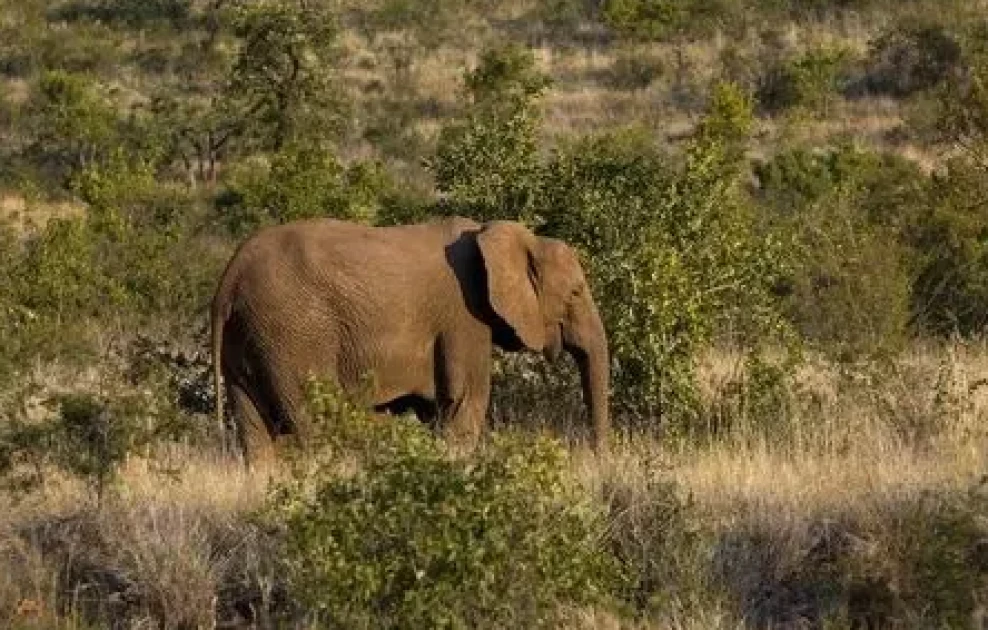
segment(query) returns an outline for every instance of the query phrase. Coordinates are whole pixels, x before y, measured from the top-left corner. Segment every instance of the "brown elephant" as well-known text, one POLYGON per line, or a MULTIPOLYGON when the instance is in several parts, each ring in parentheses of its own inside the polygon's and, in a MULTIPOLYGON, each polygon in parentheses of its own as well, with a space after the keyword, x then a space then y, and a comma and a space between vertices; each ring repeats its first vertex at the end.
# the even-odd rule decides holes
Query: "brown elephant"
POLYGON ((417 225, 374 227, 327 219, 306 220, 262 229, 240 246, 225 270, 212 305, 214 377, 218 394, 217 415, 222 427, 221 379, 225 379, 247 462, 270 455, 274 440, 289 433, 304 438, 303 403, 305 380, 312 375, 332 378, 346 390, 358 386, 367 374, 372 374, 374 407, 380 412, 411 408, 421 415, 434 414, 444 434, 472 446, 480 436, 489 404, 492 343, 507 350, 541 351, 554 360, 564 348, 576 359, 598 451, 606 448, 609 430, 609 358, 605 330, 575 252, 560 240, 538 237, 519 223, 499 221, 482 224, 455 217, 417 225))

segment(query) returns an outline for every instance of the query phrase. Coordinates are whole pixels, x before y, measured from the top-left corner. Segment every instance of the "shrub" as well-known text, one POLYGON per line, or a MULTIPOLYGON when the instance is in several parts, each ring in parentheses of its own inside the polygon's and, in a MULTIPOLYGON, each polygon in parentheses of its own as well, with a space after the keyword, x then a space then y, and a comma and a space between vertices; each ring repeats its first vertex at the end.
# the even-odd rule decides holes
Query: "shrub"
POLYGON ((941 25, 922 22, 907 22, 889 27, 871 42, 866 74, 862 87, 873 93, 884 93, 899 97, 903 97, 938 86, 960 67, 962 60, 962 48, 956 37, 941 25))
POLYGON ((911 253, 903 239, 904 229, 923 205, 926 192, 926 176, 915 166, 895 156, 868 152, 850 145, 817 151, 793 149, 755 167, 762 202, 768 207, 767 219, 790 244, 790 274, 776 287, 790 318, 805 337, 830 352, 851 355, 891 348, 903 340, 910 320, 911 253))
POLYGON ((762 108, 770 112, 778 112, 797 107, 815 111, 827 108, 838 94, 838 90, 846 74, 849 55, 847 51, 837 48, 818 47, 807 51, 803 55, 785 62, 769 70, 762 80, 758 90, 757 99, 762 108))
POLYGON ((105 24, 94 21, 85 21, 67 25, 62 28, 52 28, 46 23, 40 31, 31 34, 36 38, 25 52, 24 65, 36 71, 49 70, 98 74, 105 76, 112 76, 120 70, 124 57, 124 36, 105 24))
POLYGON ((787 625, 798 619, 800 623, 838 628, 881 627, 970 628, 980 624, 977 608, 984 591, 983 577, 988 570, 983 553, 986 505, 983 487, 976 486, 969 491, 943 495, 930 492, 873 507, 879 511, 874 518, 845 515, 811 524, 806 541, 780 543, 775 532, 756 529, 722 547, 725 583, 736 591, 738 603, 745 602, 744 617, 761 627, 787 625), (757 568, 762 580, 750 580, 750 576, 732 575, 733 571, 751 563, 754 558, 765 565, 757 568))
POLYGON ((377 163, 360 161, 349 167, 342 166, 331 152, 309 145, 294 145, 271 156, 270 164, 246 163, 226 176, 226 189, 217 200, 217 208, 227 226, 234 234, 243 235, 265 225, 315 217, 328 217, 367 222, 373 220, 379 207, 379 199, 391 186, 387 174, 377 163))
POLYGON ((722 143, 728 154, 727 159, 740 162, 754 126, 754 104, 750 95, 738 84, 728 81, 720 81, 713 86, 707 107, 707 115, 699 121, 696 133, 700 140, 713 143, 722 143))
POLYGON ((178 331, 186 331, 190 321, 204 316, 224 254, 204 233, 201 221, 204 212, 196 198, 184 190, 155 182, 148 166, 136 159, 129 163, 122 153, 112 159, 83 169, 73 179, 73 189, 88 205, 86 215, 50 220, 42 230, 16 238, 11 235, 1 271, 4 288, 0 293, 0 326, 6 334, 2 354, 17 365, 28 366, 31 360, 58 357, 65 362, 88 357, 92 352, 93 323, 168 324, 178 331))
POLYGON ((100 313, 152 319, 163 314, 183 326, 192 317, 204 315, 215 284, 215 278, 223 262, 223 252, 216 250, 202 234, 203 210, 197 206, 198 201, 189 191, 169 184, 161 184, 154 179, 152 166, 148 161, 116 151, 106 163, 89 166, 72 179, 72 187, 88 207, 83 229, 87 231, 92 253, 89 265, 99 277, 97 283, 107 287, 109 300, 93 305, 100 313))
POLYGON ((525 101, 540 96, 549 85, 551 80, 536 68, 534 58, 531 51, 516 44, 508 44, 489 48, 482 52, 478 66, 472 71, 467 72, 464 78, 465 87, 475 104, 487 104, 496 108, 502 106, 511 109, 516 105, 515 101, 525 101))
POLYGON ((601 547, 603 516, 585 500, 564 473, 564 453, 556 443, 542 439, 528 441, 499 435, 477 456, 462 460, 447 455, 438 441, 416 422, 406 419, 378 420, 345 400, 334 389, 318 384, 313 391, 313 415, 335 457, 354 457, 359 469, 350 475, 342 474, 338 465, 324 459, 310 472, 281 484, 271 497, 268 518, 284 527, 284 559, 290 586, 320 625, 354 627, 545 627, 558 620, 561 605, 590 604, 604 598, 615 569, 601 547))
POLYGON ((42 421, 29 421, 17 416, 9 417, 0 432, 0 477, 7 488, 21 493, 32 490, 45 483, 47 475, 53 467, 82 481, 99 506, 117 479, 120 468, 129 457, 158 439, 175 438, 187 428, 183 424, 174 422, 173 410, 165 401, 155 400, 153 391, 147 390, 143 393, 120 394, 110 397, 101 394, 79 393, 61 394, 48 399, 47 404, 55 412, 42 421))
POLYGON ((798 147, 781 151, 769 160, 755 164, 753 170, 757 182, 759 200, 769 206, 771 211, 780 215, 795 215, 806 212, 810 205, 824 203, 825 198, 837 192, 854 198, 854 202, 868 222, 886 227, 903 228, 925 206, 929 179, 918 165, 894 153, 870 151, 852 144, 841 144, 836 146, 810 149, 798 147))
POLYGON ((191 0, 113 0, 83 1, 75 0, 55 9, 52 13, 52 18, 60 20, 73 21, 91 20, 105 23, 125 25, 132 28, 145 28, 164 22, 170 23, 177 27, 189 26, 192 4, 191 0))
POLYGON ((695 411, 693 362, 697 351, 710 341, 715 330, 732 326, 740 342, 753 327, 764 331, 772 318, 767 289, 774 282, 777 251, 773 243, 755 232, 753 219, 740 186, 740 166, 737 142, 743 134, 736 124, 745 118, 729 106, 728 91, 712 101, 714 108, 681 159, 683 166, 675 166, 643 136, 627 133, 586 138, 559 152, 546 175, 543 232, 572 242, 585 251, 595 294, 608 330, 614 363, 615 402, 623 411, 644 420, 664 415, 668 429, 686 430, 695 411))
POLYGON ((642 90, 648 88, 653 82, 662 77, 667 70, 660 59, 646 56, 635 50, 618 55, 611 69, 610 83, 618 89, 635 90, 642 90))
POLYGON ((115 138, 117 114, 109 100, 92 77, 85 75, 56 70, 43 73, 36 86, 29 107, 32 114, 31 121, 37 146, 50 158, 68 167, 80 168, 104 157, 115 138))
POLYGON ((794 275, 785 289, 788 314, 798 329, 810 340, 832 355, 848 358, 896 348, 905 338, 909 321, 909 278, 904 247, 895 242, 895 235, 879 228, 863 224, 854 207, 843 201, 837 201, 821 216, 796 227, 797 248, 794 252, 798 260, 794 265, 794 275))
POLYGON ((797 345, 786 349, 780 356, 770 356, 767 351, 751 352, 740 358, 737 369, 708 389, 702 401, 701 431, 691 437, 702 442, 718 440, 737 445, 741 444, 773 447, 777 445, 789 446, 794 438, 807 430, 797 409, 799 388, 794 379, 803 357, 797 345))
POLYGON ((938 110, 934 124, 940 141, 952 144, 985 170, 988 153, 988 42, 988 25, 979 24, 967 33, 963 41, 964 67, 949 75, 937 95, 938 110))
POLYGON ((928 330, 941 334, 959 333, 968 334, 980 331, 987 322, 984 315, 988 297, 988 252, 984 246, 988 227, 981 211, 988 194, 985 181, 988 148, 988 47, 985 43, 986 26, 980 25, 972 29, 963 40, 964 68, 950 76, 937 93, 938 105, 934 123, 940 140, 958 149, 957 154, 947 161, 943 169, 934 175, 928 205, 911 225, 908 241, 915 248, 917 256, 913 293, 913 308, 916 321, 928 330))
POLYGON ((978 333, 988 322, 988 248, 985 237, 988 232, 988 224, 981 209, 983 200, 988 196, 983 169, 962 158, 949 161, 945 172, 934 177, 928 206, 915 218, 908 231, 908 241, 915 251, 915 271, 912 291, 913 311, 916 322, 925 330, 944 335, 978 333))
POLYGON ((532 220, 541 170, 536 141, 540 118, 535 102, 549 82, 534 66, 534 58, 530 51, 511 45, 488 50, 482 55, 480 65, 464 78, 471 101, 463 118, 443 128, 439 140, 433 169, 437 187, 448 199, 447 213, 463 213, 482 219, 506 218, 532 220))
POLYGON ((659 40, 670 39, 688 32, 693 33, 707 31, 728 9, 730 4, 722 1, 696 0, 607 0, 603 5, 602 17, 604 22, 622 37, 639 40, 659 40))

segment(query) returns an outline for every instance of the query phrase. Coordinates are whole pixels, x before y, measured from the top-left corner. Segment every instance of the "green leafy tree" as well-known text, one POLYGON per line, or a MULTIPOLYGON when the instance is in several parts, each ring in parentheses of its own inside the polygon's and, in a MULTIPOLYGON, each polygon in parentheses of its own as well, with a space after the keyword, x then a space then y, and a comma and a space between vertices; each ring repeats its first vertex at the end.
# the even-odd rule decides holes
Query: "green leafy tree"
POLYGON ((43 73, 35 89, 30 107, 32 112, 35 141, 38 147, 73 168, 82 168, 106 155, 115 138, 116 132, 117 113, 105 94, 101 92, 96 81, 89 76, 57 70, 43 73))
POLYGON ((333 72, 338 29, 334 15, 324 5, 297 0, 290 2, 261 0, 237 6, 233 12, 233 31, 241 43, 232 69, 228 96, 239 117, 249 125, 249 131, 262 147, 277 151, 294 141, 316 142, 330 137, 339 128, 343 103, 333 72))
POLYGON ((235 106, 239 103, 229 93, 236 43, 228 17, 227 0, 210 0, 197 16, 204 28, 196 33, 195 45, 185 46, 170 62, 170 72, 157 77, 150 95, 146 135, 159 137, 167 164, 178 164, 190 185, 200 183, 214 184, 218 178, 220 169, 227 156, 235 155, 251 121, 235 106))

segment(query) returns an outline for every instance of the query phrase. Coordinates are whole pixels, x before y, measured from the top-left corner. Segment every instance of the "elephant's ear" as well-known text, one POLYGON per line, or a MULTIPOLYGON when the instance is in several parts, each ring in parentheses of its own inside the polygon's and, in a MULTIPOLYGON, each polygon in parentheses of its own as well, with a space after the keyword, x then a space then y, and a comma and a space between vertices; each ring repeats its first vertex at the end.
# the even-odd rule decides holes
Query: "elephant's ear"
POLYGON ((496 221, 488 224, 478 233, 477 240, 487 273, 488 294, 491 307, 512 329, 525 346, 536 351, 542 350, 545 344, 545 327, 536 288, 537 276, 533 254, 535 236, 521 224, 504 221, 496 221))

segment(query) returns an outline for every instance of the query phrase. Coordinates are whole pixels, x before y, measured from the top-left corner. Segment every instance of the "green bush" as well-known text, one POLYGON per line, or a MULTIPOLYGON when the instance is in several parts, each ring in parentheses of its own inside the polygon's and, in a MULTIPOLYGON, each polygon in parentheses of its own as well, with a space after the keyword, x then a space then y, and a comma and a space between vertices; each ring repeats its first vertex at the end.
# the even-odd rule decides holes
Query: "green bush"
POLYGON ((92 349, 94 324, 163 324, 184 333, 191 322, 204 317, 224 255, 203 229, 205 209, 187 190, 156 183, 146 165, 138 160, 128 163, 122 154, 105 165, 95 165, 82 170, 73 180, 73 188, 87 206, 85 215, 50 220, 42 230, 19 236, 8 235, 1 275, 4 288, 0 293, 0 327, 4 332, 5 343, 0 354, 22 367, 35 358, 88 359, 92 349))
POLYGON ((94 305, 98 308, 112 306, 116 315, 152 318, 164 315, 179 325, 187 324, 189 319, 205 314, 210 296, 215 287, 215 278, 223 262, 223 252, 214 248, 203 233, 205 210, 191 192, 181 187, 156 181, 150 163, 118 152, 104 165, 97 165, 83 170, 73 179, 72 187, 88 207, 84 223, 92 249, 89 265, 98 278, 96 282, 106 288, 108 300, 94 305))
POLYGON ((604 23, 622 37, 637 40, 667 40, 686 33, 693 34, 708 32, 729 11, 730 3, 720 0, 608 0, 603 3, 602 17, 604 23))
POLYGON ((946 171, 934 177, 928 206, 914 220, 908 231, 908 241, 915 252, 915 268, 912 294, 914 319, 924 330, 943 335, 978 333, 988 322, 988 225, 980 201, 988 195, 984 169, 966 159, 960 158, 949 162, 946 171))
POLYGON ((290 589, 312 613, 309 621, 320 626, 361 628, 434 627, 455 628, 550 627, 559 620, 562 606, 589 605, 603 600, 616 577, 616 568, 602 547, 603 515, 565 474, 565 453, 555 442, 498 436, 474 457, 458 458, 447 455, 441 443, 414 420, 373 417, 329 387, 317 384, 312 393, 314 419, 332 456, 296 468, 296 476, 278 486, 271 497, 267 517, 284 530, 284 558, 290 589), (358 468, 349 475, 342 471, 338 462, 349 457, 358 468))
POLYGON ((662 61, 656 58, 647 56, 636 50, 620 54, 614 62, 610 72, 610 83, 614 88, 629 90, 642 90, 647 88, 655 81, 663 76, 667 70, 662 61))
POLYGON ((772 113, 798 107, 813 111, 825 110, 838 96, 848 70, 849 52, 839 48, 818 47, 809 50, 799 57, 789 60, 769 70, 762 80, 758 90, 757 98, 761 107, 772 113))
POLYGON ((988 25, 979 22, 965 33, 962 40, 963 52, 963 65, 948 75, 937 95, 937 112, 934 123, 939 140, 953 145, 984 170, 988 153, 988 40, 988 25))
POLYGON ((892 348, 905 339, 912 313, 910 306, 914 257, 904 238, 906 228, 924 206, 928 181, 918 167, 894 155, 873 153, 849 145, 823 150, 792 149, 754 167, 766 219, 789 244, 789 273, 776 288, 791 321, 806 339, 837 355, 854 355, 892 348))
POLYGON ((841 144, 836 146, 811 148, 798 147, 784 150, 768 160, 754 164, 753 173, 757 181, 759 201, 771 212, 781 216, 794 216, 809 212, 809 208, 815 204, 826 204, 829 196, 841 195, 851 198, 868 223, 890 228, 904 228, 925 208, 930 179, 917 164, 895 153, 871 151, 852 144, 841 144))
POLYGON ((148 28, 164 21, 178 27, 189 26, 193 2, 188 0, 76 0, 63 4, 52 12, 52 18, 68 21, 79 21, 90 20, 112 24, 125 25, 131 28, 148 28))
POLYGON ((38 149, 49 158, 71 168, 81 168, 105 157, 116 137, 117 113, 104 91, 92 76, 56 70, 43 73, 35 86, 29 109, 31 113, 30 122, 38 149))
POLYGON ((11 414, 0 427, 0 481, 4 487, 17 493, 29 492, 44 484, 54 468, 83 482, 97 504, 101 503, 118 479, 119 470, 129 457, 150 448, 155 442, 182 437, 191 427, 181 420, 168 400, 158 398, 154 388, 145 383, 145 390, 111 395, 84 393, 59 394, 45 400, 51 412, 42 420, 26 420, 18 414, 11 414))
POLYGON ((907 240, 916 253, 913 295, 914 318, 925 330, 940 334, 969 334, 981 331, 986 322, 985 314, 988 303, 988 250, 985 246, 988 227, 982 210, 988 191, 985 183, 988 159, 988 46, 985 42, 986 26, 977 24, 963 38, 963 69, 952 73, 938 90, 935 123, 938 139, 959 150, 933 177, 927 205, 911 224, 907 240))
POLYGON ((31 46, 24 51, 28 59, 23 60, 25 65, 36 71, 63 71, 73 73, 91 73, 107 76, 113 76, 119 72, 124 60, 124 37, 105 24, 94 21, 84 21, 52 29, 50 23, 45 24, 38 32, 30 34, 35 38, 31 46))
POLYGON ((465 82, 471 102, 462 118, 442 128, 433 167, 438 190, 445 194, 448 202, 447 213, 462 213, 481 219, 506 218, 532 220, 536 211, 535 203, 541 172, 537 143, 537 131, 540 119, 536 101, 548 84, 547 79, 536 69, 531 51, 511 45, 486 51, 476 69, 466 75, 465 82))
POLYGON ((389 176, 377 162, 358 162, 348 167, 341 164, 331 152, 309 145, 293 145, 271 156, 269 164, 262 162, 246 162, 231 170, 225 178, 226 187, 217 200, 217 209, 230 231, 237 235, 244 235, 266 225, 316 217, 328 217, 368 222, 375 218, 383 197, 392 187, 389 176))
POLYGON ((622 411, 649 422, 663 415, 668 430, 687 430, 695 414, 694 360, 699 349, 711 340, 716 330, 735 329, 737 341, 745 342, 746 331, 767 331, 774 321, 768 291, 777 278, 778 246, 755 230, 755 222, 741 186, 742 164, 738 147, 748 120, 735 106, 746 101, 728 88, 713 99, 712 110, 682 157, 673 160, 661 154, 647 137, 636 133, 611 134, 583 139, 560 151, 546 172, 543 207, 545 221, 540 232, 568 240, 585 251, 594 290, 608 331, 614 364, 615 403, 622 411))

